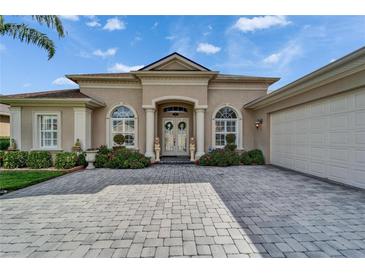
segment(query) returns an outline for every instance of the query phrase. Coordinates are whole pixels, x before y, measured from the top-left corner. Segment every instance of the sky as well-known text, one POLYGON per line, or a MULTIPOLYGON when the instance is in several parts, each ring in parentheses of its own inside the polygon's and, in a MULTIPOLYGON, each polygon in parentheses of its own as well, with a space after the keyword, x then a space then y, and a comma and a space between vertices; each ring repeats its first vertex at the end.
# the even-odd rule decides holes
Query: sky
POLYGON ((59 38, 54 30, 39 25, 28 16, 5 16, 5 22, 24 23, 47 34, 56 43, 56 55, 49 61, 46 51, 31 44, 26 44, 8 37, 0 37, 0 95, 13 94, 17 93, 72 88, 76 88, 76 85, 63 76, 67 74, 118 72, 128 72, 153 62, 175 51, 211 69, 223 73, 258 76, 281 77, 280 81, 271 86, 269 90, 274 90, 299 78, 365 45, 365 16, 200 16, 114 16, 61 16, 62 22, 67 33, 64 38, 59 38))

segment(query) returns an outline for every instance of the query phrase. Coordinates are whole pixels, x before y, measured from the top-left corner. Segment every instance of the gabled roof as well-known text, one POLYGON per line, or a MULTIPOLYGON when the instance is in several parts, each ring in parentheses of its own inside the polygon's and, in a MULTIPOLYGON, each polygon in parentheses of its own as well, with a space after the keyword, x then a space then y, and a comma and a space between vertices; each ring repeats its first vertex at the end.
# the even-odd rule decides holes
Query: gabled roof
POLYGON ((207 68, 180 54, 176 52, 173 52, 173 53, 166 56, 154 62, 139 69, 139 71, 164 70, 185 71, 209 71, 211 70, 207 68))

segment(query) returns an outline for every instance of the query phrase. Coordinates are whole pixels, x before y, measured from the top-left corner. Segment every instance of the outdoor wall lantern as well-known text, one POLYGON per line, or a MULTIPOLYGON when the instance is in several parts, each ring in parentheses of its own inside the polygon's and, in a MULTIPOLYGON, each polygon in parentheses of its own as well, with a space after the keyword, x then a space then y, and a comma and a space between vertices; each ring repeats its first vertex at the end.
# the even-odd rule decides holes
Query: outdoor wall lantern
POLYGON ((258 129, 262 126, 263 120, 262 118, 258 119, 257 119, 255 123, 256 128, 258 129))

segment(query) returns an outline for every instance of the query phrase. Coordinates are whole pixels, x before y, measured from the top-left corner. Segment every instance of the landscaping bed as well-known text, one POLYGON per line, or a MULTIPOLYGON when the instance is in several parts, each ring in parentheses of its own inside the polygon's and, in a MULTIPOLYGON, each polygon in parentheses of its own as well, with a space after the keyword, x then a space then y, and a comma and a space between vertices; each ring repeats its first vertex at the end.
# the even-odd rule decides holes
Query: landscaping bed
POLYGON ((37 170, 6 170, 8 171, 2 170, 0 173, 0 191, 2 192, 6 191, 7 192, 12 191, 26 187, 32 185, 60 176, 66 173, 65 171, 37 170))

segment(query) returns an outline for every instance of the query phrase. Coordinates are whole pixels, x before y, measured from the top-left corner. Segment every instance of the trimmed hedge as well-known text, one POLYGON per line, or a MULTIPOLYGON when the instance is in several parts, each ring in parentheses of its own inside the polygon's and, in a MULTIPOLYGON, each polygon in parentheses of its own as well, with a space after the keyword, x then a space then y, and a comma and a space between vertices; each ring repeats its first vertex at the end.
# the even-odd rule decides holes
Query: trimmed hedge
POLYGON ((8 137, 0 137, 0 150, 4 151, 8 149, 10 145, 10 138, 8 137))
POLYGON ((9 151, 5 153, 3 159, 3 164, 4 168, 11 169, 18 168, 22 168, 27 166, 28 154, 28 152, 24 151, 9 151))
POLYGON ((3 165, 3 160, 5 152, 4 151, 0 151, 0 167, 4 166, 3 165))
POLYGON ((78 161, 78 156, 76 152, 60 152, 56 154, 55 161, 55 167, 58 169, 68 169, 72 168, 76 166, 78 161))
POLYGON ((227 149, 217 149, 200 157, 199 162, 200 165, 205 166, 226 166, 239 165, 240 163, 240 158, 238 154, 234 151, 227 149))
POLYGON ((265 164, 265 160, 262 151, 258 149, 256 149, 246 152, 244 152, 241 156, 241 162, 245 165, 263 165, 265 164))
POLYGON ((135 169, 144 168, 150 165, 150 159, 146 157, 142 154, 136 151, 130 149, 124 148, 120 148, 113 150, 109 149, 105 146, 101 146, 98 150, 95 163, 95 167, 100 168, 126 169, 135 169))
POLYGON ((34 169, 47 168, 48 168, 52 166, 52 157, 50 152, 46 151, 31 151, 28 156, 27 163, 26 161, 27 167, 34 169))

